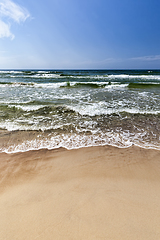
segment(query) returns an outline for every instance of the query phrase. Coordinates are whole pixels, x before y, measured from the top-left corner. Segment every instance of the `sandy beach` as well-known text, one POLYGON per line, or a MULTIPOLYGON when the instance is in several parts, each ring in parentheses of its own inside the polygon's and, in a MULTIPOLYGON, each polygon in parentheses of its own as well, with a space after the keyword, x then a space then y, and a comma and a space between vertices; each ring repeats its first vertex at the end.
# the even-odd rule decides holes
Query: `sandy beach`
POLYGON ((0 239, 7 240, 31 240, 35 239, 40 240, 72 240, 95 240, 99 239, 114 240, 126 239, 133 240, 160 240, 160 151, 154 150, 149 150, 136 147, 121 149, 108 146, 103 147, 95 147, 83 148, 69 151, 64 149, 31 151, 23 153, 7 154, 1 152, 0 157, 0 239))

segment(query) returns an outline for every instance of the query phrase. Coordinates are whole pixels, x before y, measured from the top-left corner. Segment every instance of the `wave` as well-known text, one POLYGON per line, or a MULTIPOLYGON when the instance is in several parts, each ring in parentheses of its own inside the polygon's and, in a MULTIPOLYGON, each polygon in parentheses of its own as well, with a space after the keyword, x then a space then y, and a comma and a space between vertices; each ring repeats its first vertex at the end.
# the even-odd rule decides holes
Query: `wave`
POLYGON ((15 87, 26 87, 45 88, 67 88, 119 88, 117 87, 123 88, 127 88, 125 87, 132 88, 160 88, 160 84, 152 83, 132 83, 110 82, 112 81, 104 82, 71 82, 67 81, 69 82, 65 82, 47 83, 27 82, 0 82, 0 87, 6 87, 4 86, 15 87))
POLYGON ((33 100, 35 101, 30 101, 22 103, 20 103, 20 102, 16 104, 11 102, 7 104, 1 103, 0 108, 0 117, 3 119, 7 119, 16 118, 20 116, 24 116, 27 118, 34 116, 56 116, 57 114, 63 116, 66 114, 70 114, 74 115, 78 114, 82 116, 99 116, 103 115, 122 114, 122 113, 127 114, 141 114, 145 115, 147 114, 158 115, 160 114, 160 110, 157 108, 153 109, 149 109, 146 105, 146 109, 141 109, 137 106, 138 107, 132 107, 134 106, 127 107, 125 106, 125 102, 120 105, 116 105, 118 104, 116 101, 109 105, 105 101, 101 101, 96 103, 79 104, 67 105, 56 105, 49 101, 41 100, 43 101, 37 100, 33 100))
POLYGON ((122 115, 127 116, 128 114, 143 115, 147 116, 148 114, 150 115, 154 115, 159 116, 160 114, 160 110, 150 110, 146 109, 146 110, 139 109, 135 107, 128 108, 123 106, 118 108, 108 108, 105 103, 97 104, 95 103, 91 105, 81 106, 77 106, 71 107, 71 109, 83 116, 101 116, 110 115, 110 116, 114 114, 122 115))
POLYGON ((125 87, 128 85, 116 82, 109 82, 111 81, 103 82, 85 82, 87 81, 82 82, 68 81, 69 82, 63 81, 61 82, 45 82, 47 83, 41 82, 0 82, 0 87, 8 86, 13 87, 19 87, 24 86, 28 87, 43 88, 97 88, 114 87, 125 87))
POLYGON ((160 88, 160 83, 129 83, 128 88, 139 88, 143 89, 148 88, 160 88))
MULTIPOLYGON (((60 87, 62 88, 66 88, 64 87, 69 88, 79 88, 83 87, 92 88, 103 88, 107 86, 107 83, 101 83, 87 82, 79 82, 75 83, 77 82, 71 83, 73 82, 67 82, 66 85, 60 87)), ((108 85, 111 85, 111 83, 108 83, 108 85)))
POLYGON ((98 75, 100 74, 93 75, 87 74, 89 75, 79 74, 46 74, 47 73, 43 74, 35 75, 35 77, 40 78, 54 78, 67 79, 82 79, 99 80, 108 80, 106 81, 115 80, 124 80, 122 81, 129 80, 135 80, 139 79, 140 81, 142 80, 146 81, 151 80, 151 81, 153 80, 160 81, 160 75, 135 75, 119 74, 120 75, 114 74, 108 74, 98 75))
POLYGON ((7 85, 15 87, 20 86, 32 86, 35 84, 31 82, 28 83, 24 82, 0 82, 0 85, 7 85))
POLYGON ((31 118, 34 116, 45 116, 49 115, 52 116, 56 116, 57 114, 62 116, 65 114, 78 114, 74 110, 69 108, 69 107, 57 105, 59 106, 57 106, 50 103, 38 101, 32 101, 25 104, 18 105, 20 104, 15 105, 9 104, 10 105, 4 104, 5 105, 0 105, 0 115, 1 119, 16 119, 20 117, 24 117, 27 119, 31 118))

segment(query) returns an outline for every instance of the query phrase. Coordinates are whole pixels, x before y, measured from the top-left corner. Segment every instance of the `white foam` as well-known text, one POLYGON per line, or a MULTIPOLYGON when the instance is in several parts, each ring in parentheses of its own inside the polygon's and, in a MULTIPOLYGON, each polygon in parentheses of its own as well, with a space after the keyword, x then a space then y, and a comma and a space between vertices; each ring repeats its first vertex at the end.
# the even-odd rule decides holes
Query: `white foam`
POLYGON ((13 82, 9 83, 11 82, 5 82, 7 83, 0 84, 0 87, 6 87, 6 86, 11 88, 18 87, 33 87, 34 85, 34 83, 32 82, 26 82, 28 83, 24 82, 13 82))
POLYGON ((37 88, 56 88, 54 89, 59 88, 63 86, 66 86, 66 83, 64 82, 60 82, 56 83, 34 83, 34 87, 37 88))
POLYGON ((144 80, 142 79, 147 80, 160 80, 160 75, 131 75, 121 74, 119 75, 108 75, 108 78, 111 79, 139 79, 144 80))
MULTIPOLYGON (((21 105, 17 105, 15 106, 14 107, 16 107, 18 109, 22 109, 22 110, 27 112, 31 111, 35 111, 40 109, 46 106, 42 105, 26 105, 28 106, 21 105)), ((13 107, 13 106, 14 105, 10 105, 9 107, 13 107)))
POLYGON ((122 112, 124 112, 134 114, 156 114, 154 115, 160 114, 160 110, 153 110, 149 111, 148 109, 144 110, 141 110, 135 107, 130 108, 124 107, 122 107, 126 104, 122 101, 116 101, 112 103, 108 103, 101 101, 97 103, 84 104, 80 105, 81 104, 74 106, 70 106, 70 110, 71 109, 78 113, 82 115, 86 115, 93 116, 105 114, 105 115, 118 114, 122 112))
POLYGON ((134 136, 128 132, 122 133, 116 133, 112 131, 105 134, 97 135, 86 135, 66 134, 56 135, 50 138, 45 138, 41 139, 41 137, 31 141, 25 141, 20 144, 16 145, 13 145, 0 149, 0 152, 12 153, 19 152, 23 152, 31 150, 48 149, 53 149, 62 147, 68 149, 68 150, 72 149, 76 149, 84 147, 99 146, 108 145, 117 147, 122 148, 127 148, 133 145, 134 145, 145 148, 155 149, 160 150, 160 144, 150 143, 144 142, 141 140, 144 134, 143 133, 135 134, 134 136))
MULTIPOLYGON (((52 73, 48 74, 50 73, 42 73, 44 74, 39 73, 39 74, 34 75, 34 78, 47 78, 45 79, 52 78, 60 78, 61 77, 60 74, 56 74, 52 73)), ((32 77, 33 79, 33 76, 26 76, 28 77, 32 77)))
POLYGON ((4 73, 10 74, 14 74, 23 73, 22 71, 13 71, 3 70, 1 71, 0 72, 1 73, 3 74, 4 73))

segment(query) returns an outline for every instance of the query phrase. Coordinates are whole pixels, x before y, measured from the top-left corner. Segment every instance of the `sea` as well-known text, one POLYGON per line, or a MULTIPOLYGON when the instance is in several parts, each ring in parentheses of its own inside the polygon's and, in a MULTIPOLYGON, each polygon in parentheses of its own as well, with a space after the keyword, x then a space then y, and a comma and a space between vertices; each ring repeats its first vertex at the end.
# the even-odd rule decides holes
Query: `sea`
POLYGON ((156 149, 160 150, 160 70, 0 70, 0 152, 11 153, 42 149, 42 148, 53 149, 62 147, 68 149, 72 149, 84 147, 108 145, 124 148, 134 145, 144 148, 156 149))

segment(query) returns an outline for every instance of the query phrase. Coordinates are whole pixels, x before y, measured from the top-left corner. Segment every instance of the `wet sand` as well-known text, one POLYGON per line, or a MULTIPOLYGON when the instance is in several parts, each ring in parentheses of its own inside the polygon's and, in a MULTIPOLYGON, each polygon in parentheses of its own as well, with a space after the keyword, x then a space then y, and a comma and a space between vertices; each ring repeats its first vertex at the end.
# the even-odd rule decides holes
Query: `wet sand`
POLYGON ((52 239, 61 240, 95 240, 99 239, 112 240, 134 240, 160 240, 160 151, 143 149, 137 147, 133 147, 122 149, 106 146, 102 147, 92 147, 69 151, 64 149, 31 151, 23 153, 10 154, 0 153, 0 160, 0 239, 9 240, 54 240, 52 239))

